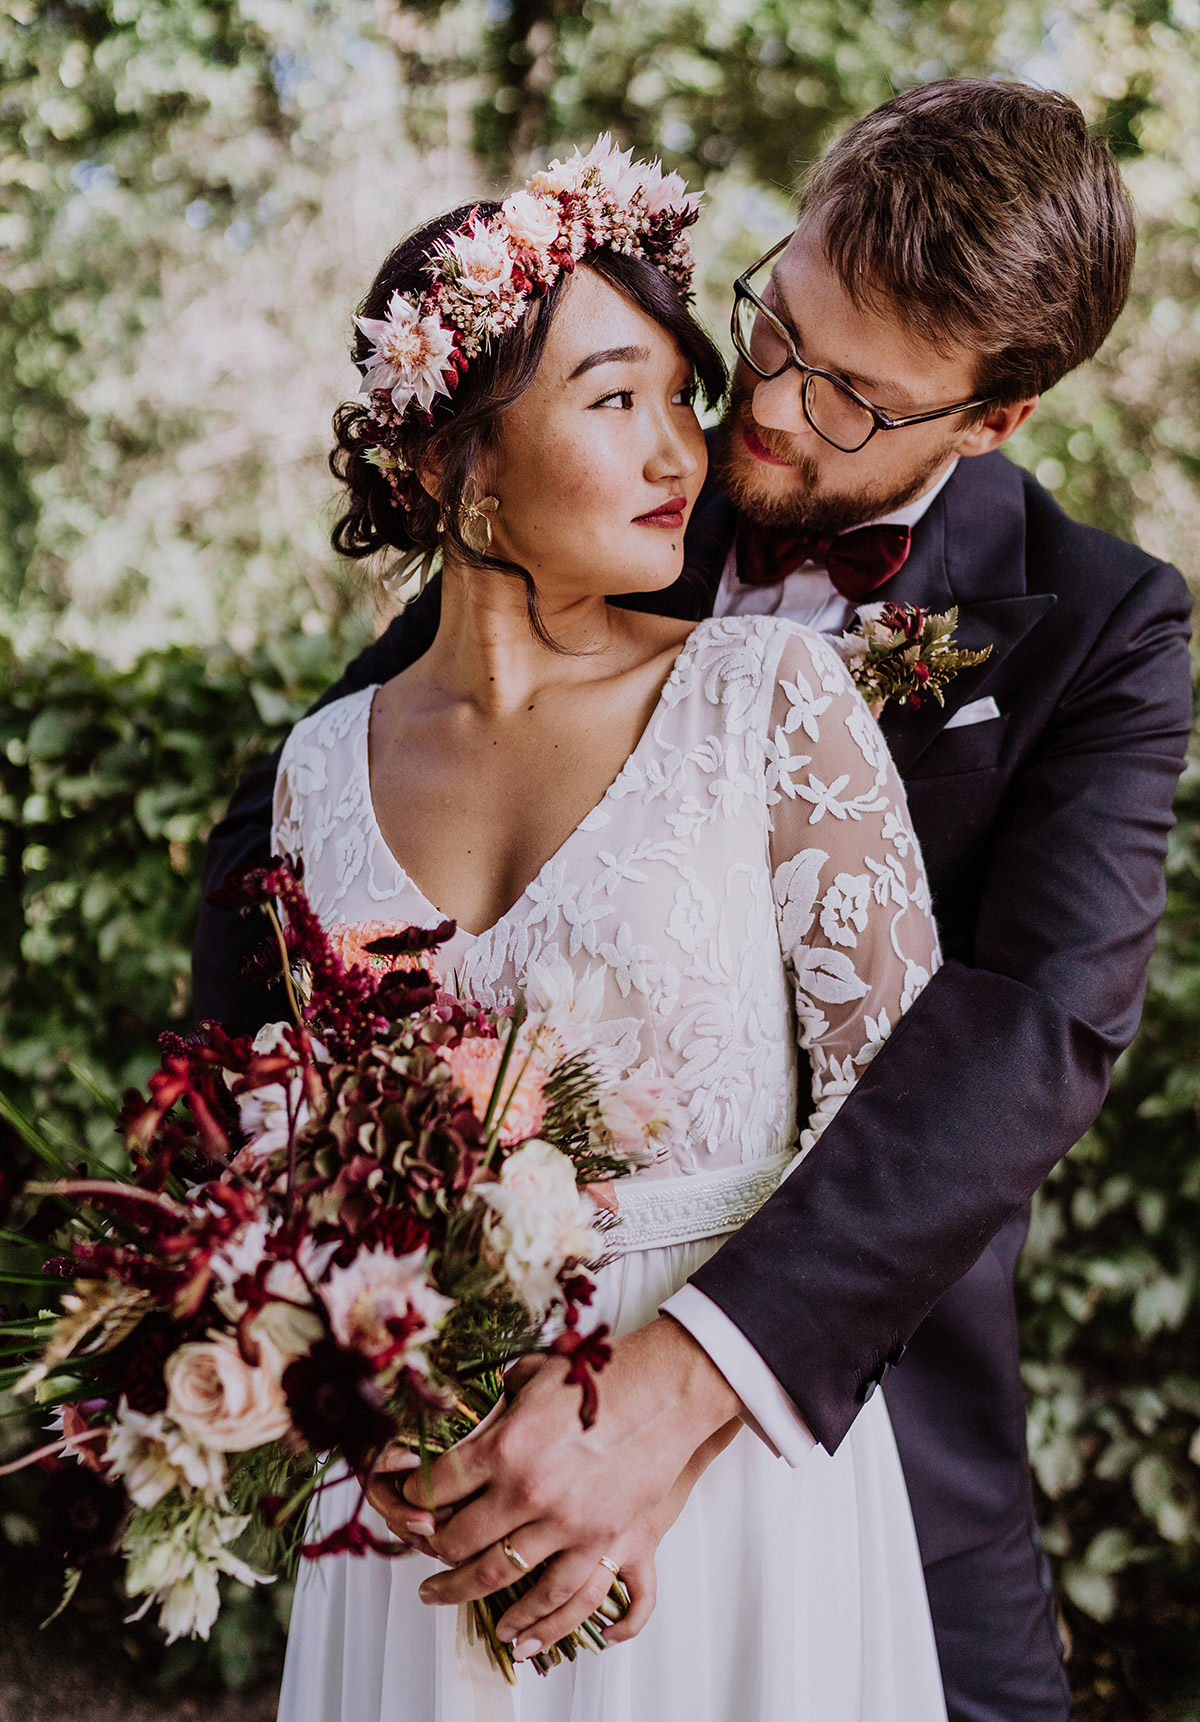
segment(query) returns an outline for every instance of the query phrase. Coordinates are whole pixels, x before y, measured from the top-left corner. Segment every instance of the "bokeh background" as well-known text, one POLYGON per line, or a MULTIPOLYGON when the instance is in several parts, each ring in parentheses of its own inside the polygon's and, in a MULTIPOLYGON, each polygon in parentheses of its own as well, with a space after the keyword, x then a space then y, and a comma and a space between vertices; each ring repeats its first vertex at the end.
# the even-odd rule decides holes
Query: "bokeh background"
MULTIPOLYGON (((730 278, 788 229, 796 181, 838 128, 897 89, 955 73, 1017 78, 1070 92, 1118 153, 1142 218, 1139 263, 1131 305, 1099 358, 1053 391, 1011 450, 1075 515, 1134 539, 1200 583, 1200 0, 521 0, 3 0, 0 4, 0 1093, 2 1249, 36 1273, 38 1246, 18 1243, 19 1115, 39 1115, 60 1138, 115 1155, 112 1102, 155 1063, 155 1033, 188 1017, 188 954, 204 839, 244 763, 273 742, 388 613, 378 579, 339 563, 327 546, 333 491, 325 465, 331 409, 356 383, 345 355, 352 307, 395 238, 435 210, 522 178, 533 163, 609 128, 709 190, 698 234, 702 310, 723 332, 730 278)), ((1121 1062, 1103 1118, 1045 1188, 1021 1270, 1032 1452, 1083 1722, 1200 1717, 1200 773, 1188 772, 1170 866, 1170 897, 1140 1038, 1121 1062)), ((231 1592, 212 1644, 163 1650, 150 1628, 125 1626, 113 1567, 98 1559, 71 1607, 39 1637, 36 1623, 57 1602, 54 1479, 0 1482, 0 1578, 9 1630, 0 1646, 0 1719, 271 1716, 287 1592, 231 1592)), ((27 1442, 36 1423, 2 1403, 0 1458, 27 1442)))

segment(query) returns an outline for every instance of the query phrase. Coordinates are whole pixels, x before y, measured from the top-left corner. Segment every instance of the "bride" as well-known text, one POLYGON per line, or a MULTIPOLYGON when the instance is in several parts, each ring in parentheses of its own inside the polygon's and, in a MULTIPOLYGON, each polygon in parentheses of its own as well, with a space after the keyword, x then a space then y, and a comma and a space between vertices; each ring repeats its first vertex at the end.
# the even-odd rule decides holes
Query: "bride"
MULTIPOLYGON (((310 899, 326 925, 456 923, 437 959, 444 983, 491 1004, 511 1000, 531 962, 603 999, 598 1032, 626 1068, 671 1084, 687 1115, 686 1137, 668 1159, 622 1182, 593 1314, 620 1335, 665 1320, 659 1308, 808 1151, 939 959, 928 893, 901 786, 878 730, 833 648, 819 635, 771 617, 738 617, 689 625, 639 611, 636 597, 668 587, 682 571, 684 528, 705 476, 706 451, 693 400, 724 392, 721 359, 687 310, 689 199, 680 183, 601 146, 590 157, 552 166, 504 203, 451 212, 402 243, 382 267, 357 321, 364 400, 339 409, 334 466, 349 495, 334 541, 352 556, 394 546, 409 562, 442 551, 440 625, 426 654, 392 681, 333 702, 296 725, 284 750, 276 792, 274 848, 302 860, 310 899), (813 1112, 798 1119, 799 1069, 812 1064, 813 1112)), ((736 1417, 687 1463, 661 1504, 608 1552, 634 1598, 607 1651, 497 1689, 465 1652, 456 1609, 437 1606, 436 1526, 378 1478, 371 1499, 415 1551, 401 1559, 332 1557, 303 1568, 297 1589, 279 1714, 283 1722, 469 1722, 499 1714, 530 1722, 938 1722, 945 1712, 912 1520, 882 1393, 874 1395, 833 1457, 818 1448, 791 1469, 752 1422, 736 1417)), ((553 1554, 532 1522, 492 1554, 506 1577, 553 1554)), ((519 1658, 565 1631, 570 1607, 517 1633, 519 1658)), ((322 1531, 349 1514, 357 1484, 347 1481, 321 1499, 322 1531)), ((571 1625, 609 1585, 607 1564, 583 1582, 571 1625)))

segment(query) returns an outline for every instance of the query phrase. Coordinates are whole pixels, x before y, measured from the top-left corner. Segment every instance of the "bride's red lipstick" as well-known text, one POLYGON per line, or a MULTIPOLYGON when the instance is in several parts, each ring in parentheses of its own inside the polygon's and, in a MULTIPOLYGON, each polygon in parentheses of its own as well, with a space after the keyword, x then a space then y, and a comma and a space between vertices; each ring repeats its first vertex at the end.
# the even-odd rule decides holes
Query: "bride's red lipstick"
POLYGON ((764 445, 749 425, 743 425, 742 432, 744 441, 751 454, 760 461, 766 464, 786 467, 790 463, 773 455, 764 445))
POLYGON ((650 525, 672 531, 682 530, 687 501, 686 497, 675 497, 669 499, 654 510, 635 518, 633 523, 650 525))

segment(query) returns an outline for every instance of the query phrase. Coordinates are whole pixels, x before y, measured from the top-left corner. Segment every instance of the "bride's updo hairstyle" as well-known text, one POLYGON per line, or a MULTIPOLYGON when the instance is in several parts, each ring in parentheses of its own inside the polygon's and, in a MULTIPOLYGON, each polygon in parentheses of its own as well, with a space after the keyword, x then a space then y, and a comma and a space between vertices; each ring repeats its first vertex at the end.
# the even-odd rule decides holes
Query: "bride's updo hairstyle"
MULTIPOLYGON (((481 477, 488 456, 499 447, 502 415, 529 389, 542 362, 548 335, 573 267, 591 267, 661 327, 675 342, 691 367, 699 395, 714 407, 727 387, 724 362, 714 344, 689 310, 690 254, 678 228, 695 215, 692 201, 682 223, 676 217, 682 183, 670 176, 679 189, 665 216, 646 216, 636 189, 633 213, 650 231, 642 253, 576 241, 576 255, 570 255, 568 228, 539 253, 516 249, 512 280, 520 282, 549 255, 548 276, 516 299, 508 286, 507 310, 492 315, 509 326, 462 337, 449 293, 440 284, 439 265, 457 246, 461 252, 506 220, 514 227, 555 221, 544 213, 547 196, 520 192, 503 205, 485 201, 457 208, 414 231, 388 257, 359 308, 351 356, 364 373, 366 397, 342 404, 335 413, 330 468, 346 489, 345 508, 331 533, 335 550, 355 559, 395 550, 398 573, 446 546, 466 565, 523 578, 534 628, 542 637, 532 579, 524 569, 467 541, 471 509, 487 488, 481 477), (403 337, 429 330, 424 339, 425 369, 410 368, 398 393, 386 393, 398 371, 384 368, 380 331, 398 316, 403 337), (435 474, 439 497, 422 484, 435 474)), ((588 158, 575 158, 562 172, 594 161, 602 145, 588 158)), ((563 207, 573 213, 579 200, 563 193, 563 207)), ((530 185, 560 169, 555 163, 530 185)), ((465 304, 491 303, 480 296, 465 304)))

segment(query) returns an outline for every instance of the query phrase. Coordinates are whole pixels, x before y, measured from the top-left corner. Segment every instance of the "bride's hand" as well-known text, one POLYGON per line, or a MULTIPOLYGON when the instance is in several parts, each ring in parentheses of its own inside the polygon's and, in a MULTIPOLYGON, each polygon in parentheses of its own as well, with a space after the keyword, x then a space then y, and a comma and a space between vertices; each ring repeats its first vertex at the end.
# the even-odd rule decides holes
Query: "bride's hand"
POLYGON ((428 1512, 453 1507, 452 1517, 427 1540, 453 1570, 427 1577, 419 1592, 426 1603, 447 1606, 489 1595, 513 1582, 516 1569, 547 1564, 529 1595, 534 1618, 550 1618, 584 1589, 594 1588, 601 1563, 670 1492, 693 1455, 742 1409, 735 1393, 690 1333, 662 1315, 646 1327, 614 1340, 612 1357, 599 1378, 597 1417, 588 1429, 581 1424, 579 1388, 567 1384, 565 1361, 554 1357, 532 1372, 498 1417, 405 1481, 402 1492, 416 1512, 400 1531, 427 1534, 428 1512))
MULTIPOLYGON (((446 1563, 444 1557, 427 1540, 452 1516, 453 1508, 447 1507, 430 1513, 414 1506, 401 1493, 408 1473, 420 1469, 420 1458, 411 1449, 393 1441, 382 1451, 368 1475, 359 1476, 368 1502, 384 1520, 390 1533, 410 1549, 446 1563)), ((501 1400, 463 1440, 469 1442, 479 1438, 502 1413, 505 1403, 501 1400)), ((524 1364, 540 1364, 544 1358, 523 1359, 524 1364)))
POLYGON ((369 1472, 359 1474, 359 1480, 368 1502, 384 1521, 391 1535, 411 1551, 438 1558, 426 1538, 436 1530, 435 1515, 418 1513, 404 1498, 401 1490, 407 1474, 421 1463, 417 1454, 395 1442, 384 1449, 369 1472))
MULTIPOLYGON (((656 1553, 660 1542, 678 1517, 701 1474, 741 1429, 741 1418, 734 1418, 699 1448, 666 1495, 613 1545, 610 1554, 630 1595, 630 1607, 620 1621, 603 1629, 610 1646, 633 1639, 643 1630, 656 1604, 656 1553)), ((515 1658, 521 1661, 569 1634, 596 1610, 608 1594, 614 1577, 610 1569, 600 1563, 597 1571, 569 1602, 539 1619, 536 1605, 529 1607, 533 1593, 517 1602, 496 1624, 500 1638, 513 1642, 515 1658)))

